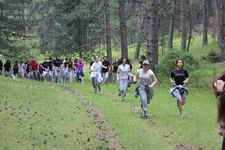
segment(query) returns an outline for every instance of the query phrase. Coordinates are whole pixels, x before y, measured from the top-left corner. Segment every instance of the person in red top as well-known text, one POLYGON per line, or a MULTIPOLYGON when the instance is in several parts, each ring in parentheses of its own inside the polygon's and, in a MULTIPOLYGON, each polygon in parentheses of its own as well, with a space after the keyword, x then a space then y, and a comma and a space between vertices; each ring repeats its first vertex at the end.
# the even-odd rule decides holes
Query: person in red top
POLYGON ((36 81, 38 79, 39 65, 37 61, 35 59, 34 57, 30 63, 31 69, 32 67, 31 75, 36 81))

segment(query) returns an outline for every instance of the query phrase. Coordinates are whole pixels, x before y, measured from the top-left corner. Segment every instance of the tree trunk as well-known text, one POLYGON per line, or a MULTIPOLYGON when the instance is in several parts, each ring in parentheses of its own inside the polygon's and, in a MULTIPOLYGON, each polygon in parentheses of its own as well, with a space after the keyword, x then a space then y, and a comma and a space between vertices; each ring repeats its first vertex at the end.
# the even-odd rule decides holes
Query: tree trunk
POLYGON ((220 59, 222 62, 225 58, 225 1, 223 0, 214 0, 216 12, 217 21, 218 31, 218 43, 219 49, 220 59))
POLYGON ((78 39, 77 39, 79 51, 79 57, 82 58, 82 48, 83 50, 82 43, 82 31, 81 20, 80 17, 77 21, 78 27, 78 39))
MULTIPOLYGON (((105 22, 106 37, 107 51, 107 56, 108 60, 110 63, 111 65, 112 63, 112 56, 111 45, 111 41, 110 28, 110 24, 109 9, 108 0, 104 0, 104 6, 105 22)), ((112 72, 110 72, 109 75, 109 81, 112 81, 112 72)))
POLYGON ((149 11, 149 18, 150 16, 149 23, 149 30, 147 40, 147 55, 146 53, 147 58, 150 62, 150 67, 154 72, 155 68, 155 64, 156 66, 158 63, 158 31, 159 27, 158 20, 158 0, 153 0, 150 6, 149 11))
POLYGON ((191 11, 192 13, 192 8, 193 7, 189 6, 188 15, 189 29, 189 36, 188 40, 187 51, 189 51, 189 49, 192 37, 192 16, 191 11))
POLYGON ((119 10, 120 26, 120 31, 121 41, 122 57, 128 57, 127 41, 127 37, 126 24, 125 6, 125 0, 118 0, 119 4, 119 10))
POLYGON ((55 38, 56 32, 55 24, 55 20, 53 17, 51 24, 52 22, 52 36, 53 34, 52 41, 52 48, 54 49, 55 48, 57 44, 56 41, 56 36, 55 38))
POLYGON ((182 33, 181 48, 184 53, 186 50, 186 37, 187 36, 186 29, 186 6, 185 8, 186 3, 184 2, 187 0, 181 0, 181 27, 182 33))
POLYGON ((171 11, 170 22, 169 32, 168 39, 168 50, 171 50, 173 47, 173 40, 174 26, 175 11, 175 1, 174 0, 170 0, 171 11))
POLYGON ((208 0, 202 0, 203 10, 203 41, 202 45, 203 47, 207 45, 208 45, 207 30, 208 32, 208 12, 207 14, 208 9, 207 8, 208 0))

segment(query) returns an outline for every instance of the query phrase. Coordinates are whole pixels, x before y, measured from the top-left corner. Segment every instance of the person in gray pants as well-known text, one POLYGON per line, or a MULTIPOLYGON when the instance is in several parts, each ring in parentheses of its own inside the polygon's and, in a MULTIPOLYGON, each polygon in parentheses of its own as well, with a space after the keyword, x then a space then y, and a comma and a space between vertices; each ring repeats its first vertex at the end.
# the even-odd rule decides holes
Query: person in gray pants
POLYGON ((135 90, 135 97, 137 98, 139 94, 141 98, 141 107, 144 113, 144 118, 147 118, 148 116, 148 112, 147 114, 148 109, 147 106, 150 102, 150 99, 152 99, 154 92, 153 88, 157 83, 157 79, 155 75, 151 69, 149 69, 149 64, 150 64, 148 60, 144 60, 142 66, 143 64, 143 68, 138 70, 135 76, 134 77, 133 82, 136 83, 138 78, 138 84, 135 90))
POLYGON ((94 62, 91 66, 90 71, 91 73, 90 78, 91 78, 95 93, 97 94, 97 88, 98 86, 98 91, 101 92, 101 83, 103 79, 102 79, 101 75, 102 65, 103 67, 102 62, 100 62, 97 55, 95 56, 94 57, 94 62))
POLYGON ((119 95, 120 97, 122 93, 122 95, 121 100, 124 101, 124 98, 126 95, 127 90, 128 86, 129 75, 130 69, 130 65, 127 64, 127 60, 124 56, 124 58, 121 58, 119 68, 118 66, 117 75, 117 79, 119 86, 119 95))

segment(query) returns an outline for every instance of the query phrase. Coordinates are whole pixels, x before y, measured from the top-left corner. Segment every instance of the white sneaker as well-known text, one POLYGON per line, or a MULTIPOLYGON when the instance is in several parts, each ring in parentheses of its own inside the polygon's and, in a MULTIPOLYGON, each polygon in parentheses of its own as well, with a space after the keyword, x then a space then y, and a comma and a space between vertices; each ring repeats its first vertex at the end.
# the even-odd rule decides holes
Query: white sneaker
POLYGON ((182 114, 180 115, 181 119, 183 119, 184 115, 182 114))

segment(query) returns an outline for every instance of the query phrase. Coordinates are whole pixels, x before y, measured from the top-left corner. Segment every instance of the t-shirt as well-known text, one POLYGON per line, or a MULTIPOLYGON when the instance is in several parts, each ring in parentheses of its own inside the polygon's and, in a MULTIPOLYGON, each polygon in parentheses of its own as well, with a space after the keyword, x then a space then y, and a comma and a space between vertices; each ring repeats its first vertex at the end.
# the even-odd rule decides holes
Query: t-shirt
POLYGON ((102 70, 102 73, 105 73, 109 71, 108 67, 110 66, 110 62, 108 61, 104 61, 103 60, 102 65, 108 68, 104 68, 103 66, 102 70))
POLYGON ((147 81, 152 81, 152 75, 154 75, 153 71, 150 69, 145 73, 143 70, 143 67, 141 70, 140 68, 137 72, 138 76, 140 80, 145 82, 145 81, 149 82, 147 81))
POLYGON ((82 63, 78 62, 77 61, 76 66, 77 71, 82 71, 84 66, 84 64, 85 63, 81 62, 82 63))
POLYGON ((95 76, 97 74, 101 75, 102 62, 94 62, 91 67, 91 70, 95 70, 91 73, 95 76))
POLYGON ((9 63, 5 63, 4 65, 5 71, 10 71, 11 69, 11 64, 9 63))
POLYGON ((49 62, 43 62, 42 65, 43 68, 46 68, 44 69, 43 70, 44 72, 45 70, 46 69, 48 69, 49 65, 49 62))
POLYGON ((129 74, 130 69, 130 65, 126 64, 124 67, 121 63, 121 66, 120 64, 117 71, 119 74, 119 79, 127 79, 129 74))
POLYGON ((180 70, 174 69, 171 73, 171 79, 172 77, 175 81, 176 85, 183 85, 184 84, 183 81, 187 79, 185 78, 189 78, 187 77, 189 76, 187 70, 183 68, 180 70))
POLYGON ((16 64, 18 63, 14 64, 13 69, 14 75, 18 73, 18 64, 16 64))
POLYGON ((113 73, 117 73, 118 68, 119 64, 117 63, 113 63, 113 73))
POLYGON ((18 65, 18 72, 24 72, 25 70, 25 64, 23 63, 21 64, 20 62, 18 65))
POLYGON ((72 69, 73 67, 73 63, 71 62, 68 63, 68 68, 72 69))
POLYGON ((31 61, 30 63, 32 70, 36 70, 37 69, 37 65, 38 67, 39 65, 36 60, 35 62, 31 61))
POLYGON ((58 59, 57 59, 53 61, 54 66, 59 67, 61 66, 62 62, 62 60, 58 59))
POLYGON ((49 70, 52 71, 52 67, 53 63, 52 61, 47 62, 49 63, 49 70))

